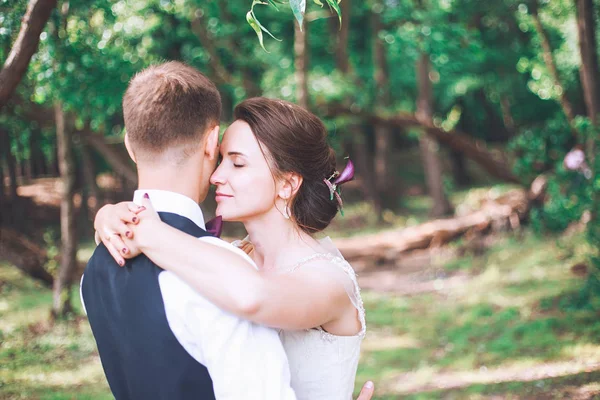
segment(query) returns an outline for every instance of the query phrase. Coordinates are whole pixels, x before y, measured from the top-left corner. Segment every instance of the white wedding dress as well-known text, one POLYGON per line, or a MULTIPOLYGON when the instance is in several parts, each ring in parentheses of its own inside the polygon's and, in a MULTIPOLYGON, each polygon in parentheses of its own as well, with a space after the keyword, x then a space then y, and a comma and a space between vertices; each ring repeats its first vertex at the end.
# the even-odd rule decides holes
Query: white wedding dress
MULTIPOLYGON (((319 241, 326 252, 316 253, 295 264, 291 269, 283 272, 290 273, 315 260, 328 260, 332 266, 344 272, 344 285, 351 301, 357 310, 357 317, 360 321, 361 329, 358 334, 351 336, 337 336, 324 331, 320 326, 310 329, 293 331, 289 330, 280 330, 280 337, 288 358, 291 374, 291 385, 295 392, 298 400, 347 400, 352 399, 356 372, 360 354, 360 346, 366 331, 365 313, 355 272, 328 237, 319 241)), ((241 247, 243 242, 237 241, 232 244, 241 247)))

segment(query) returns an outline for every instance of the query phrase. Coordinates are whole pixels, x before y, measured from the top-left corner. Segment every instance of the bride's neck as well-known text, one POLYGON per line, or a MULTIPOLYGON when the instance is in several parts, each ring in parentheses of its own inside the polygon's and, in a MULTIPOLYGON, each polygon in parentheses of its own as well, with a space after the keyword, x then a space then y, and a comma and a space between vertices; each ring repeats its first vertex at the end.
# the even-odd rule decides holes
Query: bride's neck
POLYGON ((248 233, 250 242, 253 244, 254 250, 253 256, 254 260, 260 269, 267 271, 284 267, 294 259, 293 254, 296 253, 310 251, 313 246, 314 239, 299 229, 289 220, 282 218, 281 215, 269 214, 250 220, 245 221, 244 225, 248 233))

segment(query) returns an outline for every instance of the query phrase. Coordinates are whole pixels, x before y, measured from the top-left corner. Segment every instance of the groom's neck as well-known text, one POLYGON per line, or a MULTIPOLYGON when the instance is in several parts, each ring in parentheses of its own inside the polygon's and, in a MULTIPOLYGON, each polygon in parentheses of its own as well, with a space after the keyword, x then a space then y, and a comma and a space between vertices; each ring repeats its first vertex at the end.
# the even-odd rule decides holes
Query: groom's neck
POLYGON ((142 167, 138 166, 138 190, 162 190, 169 191, 181 194, 190 198, 197 203, 201 203, 201 191, 200 172, 184 166, 180 167, 168 166, 148 166, 142 167))

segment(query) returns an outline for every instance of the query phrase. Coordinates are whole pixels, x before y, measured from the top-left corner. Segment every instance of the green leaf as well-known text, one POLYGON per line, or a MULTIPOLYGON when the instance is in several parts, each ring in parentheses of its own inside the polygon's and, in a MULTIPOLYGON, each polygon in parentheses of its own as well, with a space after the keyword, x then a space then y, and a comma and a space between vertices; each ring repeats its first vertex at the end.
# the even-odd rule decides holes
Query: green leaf
POLYGON ((282 40, 277 38, 268 30, 260 23, 253 13, 254 18, 256 23, 257 23, 261 30, 265 32, 274 39, 278 41, 282 41, 282 40))
POLYGON ((337 14, 339 19, 340 27, 341 29, 341 23, 342 19, 341 10, 339 6, 339 1, 333 0, 326 0, 327 4, 336 11, 337 14))
POLYGON ((294 15, 300 26, 300 29, 302 29, 304 16, 306 7, 306 0, 290 0, 290 6, 292 10, 294 15))
POLYGON ((264 45, 263 36, 262 32, 265 32, 274 39, 278 41, 282 40, 277 38, 261 24, 254 13, 253 9, 256 4, 263 5, 268 5, 269 3, 259 0, 254 0, 252 4, 251 10, 246 14, 246 19, 250 26, 253 28, 257 35, 261 46, 266 52, 268 52, 264 45))
POLYGON ((246 16, 246 19, 249 24, 254 30, 258 36, 259 42, 263 50, 267 51, 265 47, 264 47, 262 30, 252 11, 253 10, 249 10, 246 16))
POLYGON ((319 5, 319 6, 323 7, 325 5, 320 1, 322 0, 313 0, 315 4, 319 5))

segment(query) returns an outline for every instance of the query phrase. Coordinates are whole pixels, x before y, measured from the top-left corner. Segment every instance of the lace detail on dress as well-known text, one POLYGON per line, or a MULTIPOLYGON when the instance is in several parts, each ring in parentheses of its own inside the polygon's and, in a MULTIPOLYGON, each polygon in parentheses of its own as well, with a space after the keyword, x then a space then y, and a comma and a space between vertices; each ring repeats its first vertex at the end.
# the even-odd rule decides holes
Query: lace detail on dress
MULTIPOLYGON (((361 331, 356 336, 364 337, 366 330, 366 322, 364 306, 357 280, 357 276, 354 270, 348 262, 343 258, 330 253, 316 253, 297 262, 289 272, 293 272, 302 266, 314 260, 323 259, 331 261, 335 265, 341 268, 351 280, 353 285, 353 292, 350 298, 353 304, 358 311, 358 315, 361 326, 361 331)), ((323 340, 332 341, 341 336, 334 335, 327 332, 320 326, 315 329, 321 331, 323 340)))

